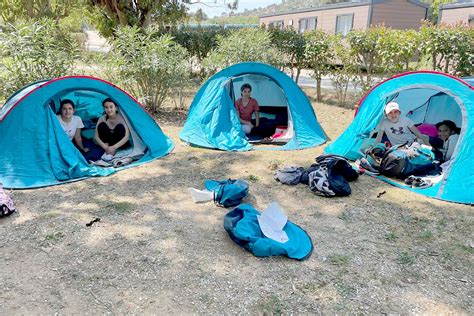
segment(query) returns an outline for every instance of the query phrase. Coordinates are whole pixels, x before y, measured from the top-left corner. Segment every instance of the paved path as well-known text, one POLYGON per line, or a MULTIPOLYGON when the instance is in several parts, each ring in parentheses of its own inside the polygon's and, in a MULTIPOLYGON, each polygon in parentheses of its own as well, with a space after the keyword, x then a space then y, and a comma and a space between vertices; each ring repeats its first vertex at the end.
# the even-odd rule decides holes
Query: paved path
POLYGON ((86 42, 85 44, 86 50, 96 52, 106 52, 110 51, 110 45, 108 44, 106 39, 100 36, 98 32, 94 31, 85 31, 86 35, 86 42))

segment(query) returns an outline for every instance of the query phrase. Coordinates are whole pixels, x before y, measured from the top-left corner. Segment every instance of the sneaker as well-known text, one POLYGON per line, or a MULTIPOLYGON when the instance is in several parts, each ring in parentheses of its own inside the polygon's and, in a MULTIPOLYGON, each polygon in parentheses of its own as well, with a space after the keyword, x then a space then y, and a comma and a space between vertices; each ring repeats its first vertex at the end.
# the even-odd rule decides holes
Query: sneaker
POLYGON ((109 167, 113 165, 112 164, 102 160, 97 160, 99 161, 91 161, 91 164, 95 166, 105 167, 109 167))
POLYGON ((431 180, 419 178, 417 178, 412 184, 412 188, 425 188, 430 187, 434 184, 431 181, 431 180))
POLYGON ((418 178, 412 175, 411 175, 405 179, 404 182, 406 185, 410 186, 414 183, 413 182, 417 180, 418 178))

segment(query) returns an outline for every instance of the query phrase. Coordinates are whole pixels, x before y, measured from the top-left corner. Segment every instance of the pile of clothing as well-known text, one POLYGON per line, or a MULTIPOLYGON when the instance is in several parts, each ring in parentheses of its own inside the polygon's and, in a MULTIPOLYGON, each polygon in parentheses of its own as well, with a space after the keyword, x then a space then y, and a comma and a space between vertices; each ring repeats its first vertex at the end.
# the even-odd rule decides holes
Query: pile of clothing
POLYGON ((316 158, 316 162, 306 169, 302 167, 286 167, 277 171, 274 176, 275 180, 288 185, 295 185, 300 183, 308 185, 311 191, 319 195, 327 197, 342 196, 347 196, 351 194, 351 189, 349 182, 356 180, 358 178, 358 174, 350 165, 346 158, 336 155, 322 155, 316 158))

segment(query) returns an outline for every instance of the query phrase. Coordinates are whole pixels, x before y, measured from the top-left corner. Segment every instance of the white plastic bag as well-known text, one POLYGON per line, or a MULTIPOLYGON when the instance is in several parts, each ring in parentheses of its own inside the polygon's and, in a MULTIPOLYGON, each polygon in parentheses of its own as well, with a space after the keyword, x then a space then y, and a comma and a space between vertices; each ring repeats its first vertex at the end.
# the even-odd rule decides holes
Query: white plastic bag
POLYGON ((204 189, 206 190, 200 190, 193 188, 188 188, 188 190, 190 193, 192 197, 194 202, 197 203, 203 202, 212 201, 214 197, 214 193, 215 192, 204 189))

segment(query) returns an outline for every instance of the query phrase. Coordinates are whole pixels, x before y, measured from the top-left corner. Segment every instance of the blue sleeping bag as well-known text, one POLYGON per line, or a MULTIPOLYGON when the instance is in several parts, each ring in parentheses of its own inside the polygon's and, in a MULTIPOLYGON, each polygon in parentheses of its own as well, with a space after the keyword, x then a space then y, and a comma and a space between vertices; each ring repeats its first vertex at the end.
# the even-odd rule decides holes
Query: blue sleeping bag
POLYGON ((311 255, 313 248, 311 239, 307 233, 301 228, 292 222, 288 221, 283 229, 290 239, 285 243, 281 243, 268 238, 261 231, 257 218, 260 213, 249 204, 242 204, 225 215, 224 220, 224 227, 232 240, 240 246, 246 249, 253 254, 258 257, 277 256, 282 255, 293 259, 300 260, 306 259, 311 255))

